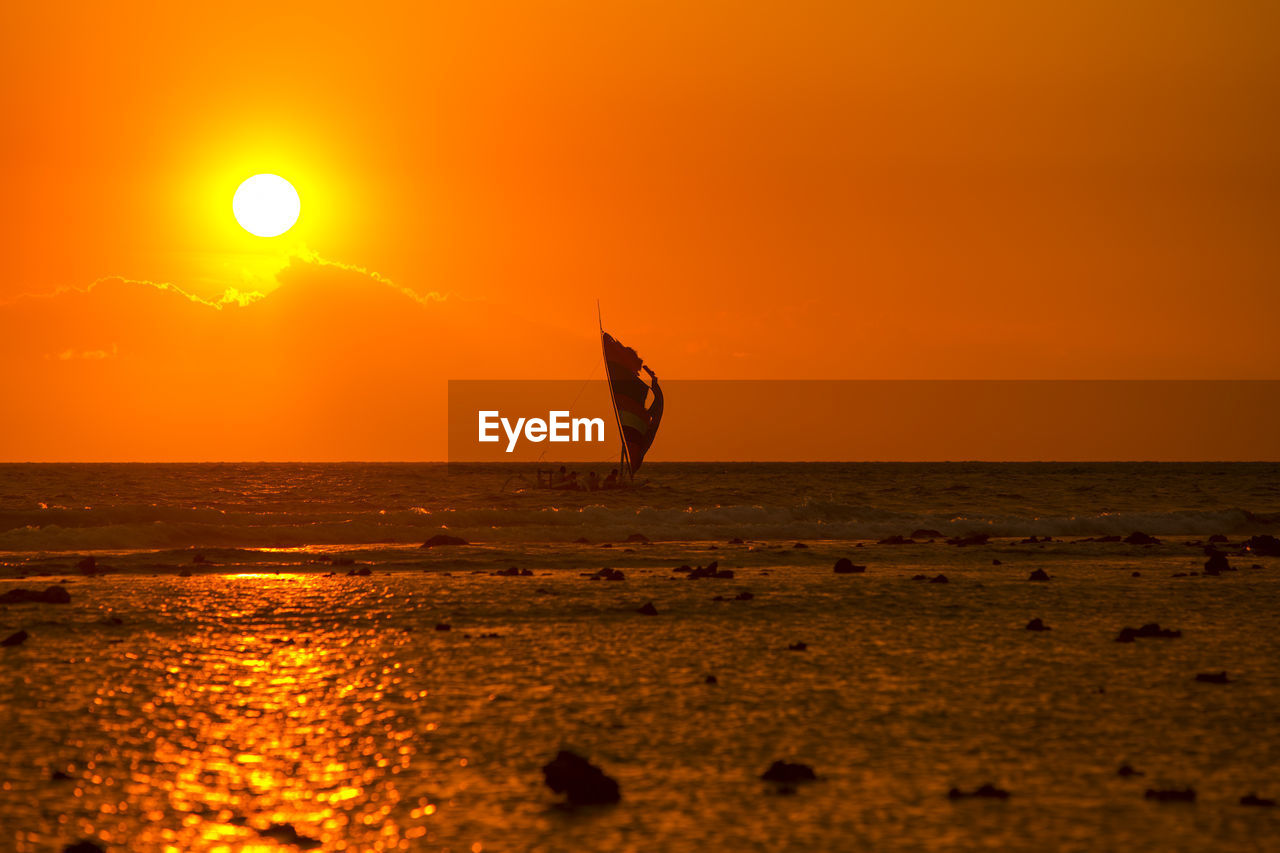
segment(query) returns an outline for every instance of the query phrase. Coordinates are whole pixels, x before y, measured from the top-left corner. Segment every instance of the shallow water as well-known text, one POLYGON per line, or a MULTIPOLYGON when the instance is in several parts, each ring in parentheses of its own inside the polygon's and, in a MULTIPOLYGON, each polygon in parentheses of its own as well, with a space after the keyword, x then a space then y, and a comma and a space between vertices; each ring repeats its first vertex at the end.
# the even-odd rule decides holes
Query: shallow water
MULTIPOLYGON (((688 580, 670 573, 675 545, 637 546, 623 582, 590 581, 571 570, 541 569, 534 578, 469 573, 481 561, 357 577, 301 571, 281 574, 117 575, 70 579, 71 605, 0 605, 0 635, 22 626, 33 635, 22 647, 0 649, 0 823, 18 851, 56 850, 74 838, 95 837, 111 850, 289 850, 258 832, 282 821, 331 850, 634 850, 921 849, 1194 850, 1265 849, 1280 833, 1279 810, 1238 806, 1243 794, 1280 795, 1280 648, 1275 617, 1280 600, 1280 559, 1232 557, 1241 570, 1221 577, 1171 577, 1204 561, 1199 549, 1182 545, 1022 545, 1006 541, 980 548, 815 542, 809 550, 720 545, 715 554, 739 572, 734 580, 688 580), (620 805, 571 813, 556 808, 538 769, 563 746, 588 756, 622 784, 620 805), (781 795, 757 777, 778 757, 813 764, 822 779, 781 795), (1184 631, 1181 639, 1114 643, 1118 628, 1153 621, 1184 631), (947 790, 991 781, 1013 793, 1008 802, 947 800, 947 790), (1145 788, 1189 786, 1200 794, 1194 805, 1145 801, 1145 788), (829 566, 838 552, 870 566, 866 575, 834 576, 829 566), (1226 669, 1234 684, 1197 684, 1196 672, 1226 669), (913 583, 911 575, 943 571, 950 584, 913 583), (1053 627, 1041 635, 1022 628, 1035 615, 1053 627), (1049 584, 1025 580, 1036 566, 1056 576, 1049 584), (1140 779, 1116 776, 1121 762, 1146 772, 1140 779), (713 601, 743 590, 756 594, 752 601, 713 601), (660 616, 633 612, 652 599, 660 616)), ((40 589, 46 580, 0 581, 40 589)))

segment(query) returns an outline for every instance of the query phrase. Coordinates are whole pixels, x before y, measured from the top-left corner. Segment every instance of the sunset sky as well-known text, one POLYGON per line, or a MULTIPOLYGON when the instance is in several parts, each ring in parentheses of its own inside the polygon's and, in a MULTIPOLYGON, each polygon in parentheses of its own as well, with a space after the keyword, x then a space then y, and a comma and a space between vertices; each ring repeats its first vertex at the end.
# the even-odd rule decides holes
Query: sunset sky
POLYGON ((5 203, 0 209, 0 460, 444 459, 446 379, 585 378, 599 369, 595 298, 601 299, 606 326, 655 365, 664 379, 1280 379, 1280 50, 1280 5, 1166 3, 738 3, 354 4, 118 4, 93 10, 10 3, 0 15, 5 203), (236 225, 230 198, 243 179, 264 171, 288 178, 303 199, 299 223, 281 237, 257 238, 236 225))

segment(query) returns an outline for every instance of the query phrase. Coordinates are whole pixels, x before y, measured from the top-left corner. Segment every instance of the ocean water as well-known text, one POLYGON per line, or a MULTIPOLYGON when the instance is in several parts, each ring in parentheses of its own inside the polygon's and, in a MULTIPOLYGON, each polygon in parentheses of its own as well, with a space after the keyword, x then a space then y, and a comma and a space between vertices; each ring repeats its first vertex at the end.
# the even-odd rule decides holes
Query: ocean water
POLYGON ((1247 536, 1280 533, 1280 466, 1270 464, 958 465, 653 465, 642 488, 620 493, 552 493, 527 488, 528 469, 356 465, 0 466, 0 591, 64 584, 71 604, 0 604, 0 639, 22 628, 30 639, 0 652, 0 850, 45 851, 88 837, 110 850, 297 850, 310 839, 321 850, 1277 850, 1279 810, 1240 805, 1246 793, 1280 799, 1280 560, 1245 550, 1247 536), (568 811, 543 784, 539 768, 563 747, 582 753, 621 784, 621 803, 568 811), (785 793, 758 777, 776 758, 812 764, 820 779, 785 793), (877 544, 923 527, 947 537, 988 533, 987 545, 877 544), (1204 540, 1215 533, 1235 572, 1204 576, 1204 540), (1115 643, 1119 629, 1154 621, 1183 635, 1115 643), (949 800, 947 791, 992 783, 1012 793, 1006 800, 949 800), (734 578, 690 580, 672 568, 716 560, 734 578), (1147 800, 1147 788, 1196 790, 1196 803, 1147 800), (1159 537, 1159 544, 1083 541, 1138 531, 1159 537), (419 544, 442 531, 474 544, 422 550, 419 544), (89 554, 110 571, 85 577, 73 567, 89 554), (861 575, 832 574, 841 555, 868 567, 861 575), (616 583, 583 576, 605 566, 626 572, 616 583), (1221 671, 1230 684, 1200 683, 1196 674, 1221 671), (533 570, 530 577, 494 576, 509 565, 533 570), (1024 630, 1038 616, 1052 631, 1024 630), (912 580, 945 574, 946 585, 912 580), (1121 763, 1145 775, 1120 777, 1121 763))

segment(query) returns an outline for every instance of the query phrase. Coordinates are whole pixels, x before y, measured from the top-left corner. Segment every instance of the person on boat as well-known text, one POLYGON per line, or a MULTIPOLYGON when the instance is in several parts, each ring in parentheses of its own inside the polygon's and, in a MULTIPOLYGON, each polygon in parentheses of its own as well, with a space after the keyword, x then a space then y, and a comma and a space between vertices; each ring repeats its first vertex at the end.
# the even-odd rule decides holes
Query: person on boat
POLYGON ((594 492, 600 488, 600 479, 597 473, 593 470, 588 474, 587 481, 587 489, 594 492))
POLYGON ((655 373, 648 365, 642 365, 642 369, 650 376, 650 390, 654 398, 645 410, 645 413, 649 427, 647 434, 648 438, 647 444, 651 444, 656 432, 656 428, 661 419, 663 413, 664 397, 655 373))
POLYGON ((618 468, 613 468, 602 484, 602 488, 607 489, 613 489, 618 487, 618 468))

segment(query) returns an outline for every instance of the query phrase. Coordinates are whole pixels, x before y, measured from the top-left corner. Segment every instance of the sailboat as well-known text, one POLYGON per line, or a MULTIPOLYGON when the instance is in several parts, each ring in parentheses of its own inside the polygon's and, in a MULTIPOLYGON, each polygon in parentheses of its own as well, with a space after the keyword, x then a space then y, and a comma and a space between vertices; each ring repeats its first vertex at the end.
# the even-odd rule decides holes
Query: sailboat
POLYGON ((632 482, 655 438, 663 416, 664 398, 655 373, 632 348, 626 346, 605 331, 600 327, 602 348, 610 389, 611 398, 621 441, 620 471, 632 482), (648 375, 648 382, 641 376, 642 372, 648 375))

